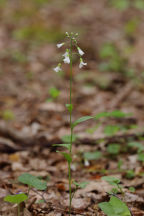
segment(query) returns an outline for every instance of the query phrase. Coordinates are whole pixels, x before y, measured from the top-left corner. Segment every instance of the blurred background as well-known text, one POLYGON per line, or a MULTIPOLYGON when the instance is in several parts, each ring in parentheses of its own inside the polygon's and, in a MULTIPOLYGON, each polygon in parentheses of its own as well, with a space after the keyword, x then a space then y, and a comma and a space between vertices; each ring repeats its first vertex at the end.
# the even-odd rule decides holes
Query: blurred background
MULTIPOLYGON (((65 48, 57 49, 55 44, 63 42, 65 36, 65 32, 79 32, 78 44, 85 53, 84 57, 84 61, 88 63, 86 67, 81 70, 78 69, 79 59, 74 58, 73 77, 73 90, 74 118, 86 115, 93 115, 102 111, 109 111, 117 109, 127 112, 132 112, 134 117, 130 125, 142 125, 144 118, 144 97, 143 99, 144 87, 143 83, 144 77, 144 0, 22 0, 0 0, 0 123, 3 123, 0 127, 1 134, 7 133, 8 127, 4 127, 4 121, 11 128, 20 131, 24 134, 31 135, 36 134, 39 132, 47 131, 47 139, 52 139, 56 140, 68 132, 69 128, 68 118, 68 114, 65 109, 65 104, 68 103, 69 73, 69 65, 63 65, 63 73, 57 74, 52 70, 58 63, 61 56, 65 51, 65 48)), ((84 130, 83 125, 77 128, 78 132, 84 130)), ((98 128, 94 126, 94 131, 98 128)))

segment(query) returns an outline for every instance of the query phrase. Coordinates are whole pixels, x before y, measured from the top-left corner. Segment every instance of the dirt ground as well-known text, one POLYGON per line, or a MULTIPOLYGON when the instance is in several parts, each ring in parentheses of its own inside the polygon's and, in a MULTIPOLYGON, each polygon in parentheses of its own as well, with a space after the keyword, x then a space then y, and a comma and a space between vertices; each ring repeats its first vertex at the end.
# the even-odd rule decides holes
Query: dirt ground
POLYGON ((111 112, 115 110, 119 110, 126 113, 126 117, 118 118, 114 117, 97 119, 80 124, 74 129, 75 139, 73 146, 72 178, 79 182, 86 181, 90 183, 83 189, 78 189, 73 199, 72 208, 72 215, 101 216, 105 214, 98 208, 98 203, 110 200, 107 192, 111 190, 111 186, 100 178, 104 175, 111 175, 120 179, 125 192, 125 200, 133 216, 144 216, 144 155, 143 151, 144 137, 144 84, 144 10, 134 7, 131 0, 130 6, 122 10, 117 8, 107 0, 41 0, 9 1, 0 1, 0 216, 13 216, 17 214, 16 205, 12 205, 2 201, 7 194, 15 194, 20 191, 27 192, 28 188, 17 181, 18 176, 26 172, 39 177, 47 181, 47 189, 44 193, 31 189, 28 202, 21 207, 24 216, 37 215, 59 216, 68 215, 68 183, 67 164, 64 158, 57 152, 58 148, 51 144, 66 143, 66 135, 70 135, 69 116, 64 104, 69 103, 69 76, 70 72, 69 65, 63 65, 64 73, 58 74, 53 71, 65 49, 57 50, 56 43, 62 42, 66 31, 79 33, 79 45, 85 53, 84 59, 87 63, 86 67, 79 71, 78 59, 74 59, 73 72, 72 100, 74 105, 73 120, 86 115, 95 115, 102 112, 111 112), (87 160, 86 153, 96 152, 101 152, 101 157, 87 160), (55 97, 51 92, 52 87, 58 91, 55 97), (37 203, 43 196, 47 203, 37 203), (115 153, 111 148, 112 145, 118 146, 115 153), (109 44, 108 53, 113 53, 107 56, 106 44, 109 44), (136 191, 130 192, 129 187, 134 187, 136 191), (130 147, 130 143, 139 143, 134 145, 130 147))

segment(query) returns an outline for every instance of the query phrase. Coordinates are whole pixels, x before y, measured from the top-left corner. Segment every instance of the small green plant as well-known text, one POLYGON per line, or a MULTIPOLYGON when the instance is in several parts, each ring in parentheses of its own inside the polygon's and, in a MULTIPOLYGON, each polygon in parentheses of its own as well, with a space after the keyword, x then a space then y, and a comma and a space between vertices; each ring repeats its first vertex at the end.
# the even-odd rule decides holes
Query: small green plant
POLYGON ((126 174, 126 178, 131 179, 133 179, 135 176, 135 174, 133 170, 127 170, 126 174))
POLYGON ((121 193, 124 197, 124 192, 122 186, 120 184, 120 180, 119 179, 112 176, 106 176, 102 177, 102 180, 108 181, 107 182, 111 185, 115 187, 108 193, 112 194, 114 194, 121 193))
MULTIPOLYGON (((69 64, 70 64, 70 80, 69 99, 69 104, 66 104, 66 107, 69 113, 70 125, 70 136, 69 134, 66 138, 65 136, 64 142, 68 144, 64 144, 54 145, 55 146, 60 146, 64 147, 68 150, 68 154, 67 152, 60 152, 68 162, 68 167, 69 185, 69 215, 71 215, 71 209, 72 201, 74 194, 73 192, 72 194, 72 183, 71 172, 72 154, 72 145, 74 138, 73 130, 78 124, 90 119, 94 118, 90 116, 85 116, 79 119, 74 122, 72 122, 72 113, 73 109, 72 98, 72 87, 73 75, 72 77, 73 69, 73 51, 74 47, 77 51, 77 55, 79 56, 80 61, 79 68, 81 68, 86 65, 88 64, 84 62, 82 57, 84 54, 84 53, 80 48, 77 43, 77 41, 76 39, 78 35, 77 32, 75 35, 73 32, 69 34, 70 33, 66 32, 66 37, 68 40, 69 46, 63 55, 63 59, 64 63, 69 64)), ((54 69, 55 72, 60 72, 62 71, 61 67, 61 63, 59 63, 54 69)), ((57 44, 57 47, 60 48, 65 45, 64 41, 63 43, 57 44)), ((76 185, 76 189, 77 187, 79 185, 76 185)))
MULTIPOLYGON (((58 146, 66 148, 68 152, 63 152, 57 151, 62 154, 67 161, 68 163, 68 167, 69 187, 69 216, 71 215, 71 208, 73 196, 72 189, 71 173, 72 153, 72 146, 74 139, 74 134, 73 132, 75 127, 79 124, 86 121, 94 119, 97 120, 100 118, 105 117, 112 117, 121 118, 126 116, 126 114, 118 110, 117 110, 110 112, 102 112, 94 116, 84 116, 80 118, 75 121, 72 120, 72 113, 73 109, 72 98, 72 93, 73 73, 73 55, 76 54, 78 55, 80 61, 79 66, 79 68, 83 68, 82 67, 87 65, 88 64, 83 61, 82 55, 83 57, 84 53, 78 45, 76 40, 78 35, 77 32, 75 35, 72 31, 70 34, 66 31, 66 38, 68 39, 69 49, 68 47, 62 57, 62 61, 65 63, 70 65, 70 79, 69 98, 69 103, 65 105, 69 113, 70 131, 70 135, 64 140, 64 144, 56 144, 53 146, 58 146)), ((96 152, 90 153, 92 152, 88 152, 84 154, 85 159, 88 160, 93 160, 97 159, 101 157, 101 153, 100 152, 96 152)), ((54 71, 58 73, 62 71, 61 67, 62 63, 60 62, 54 69, 54 71)), ((67 43, 64 42, 57 44, 57 47, 60 48, 62 47, 67 43)))
POLYGON ((115 196, 113 196, 111 197, 109 202, 103 202, 98 205, 103 212, 108 216, 131 216, 131 213, 129 209, 126 204, 117 197, 115 196))
POLYGON ((117 9, 122 10, 122 11, 125 10, 130 7, 130 3, 129 0, 115 0, 117 1, 113 0, 110 0, 110 4, 117 9))
POLYGON ((20 216, 20 203, 21 203, 27 200, 28 198, 28 196, 24 193, 18 193, 20 194, 11 195, 7 195, 4 199, 4 201, 11 203, 17 204, 18 208, 17 207, 18 211, 18 216, 20 216))
POLYGON ((2 114, 2 118, 7 121, 12 120, 14 120, 15 117, 13 112, 10 110, 4 110, 2 114))
POLYGON ((58 98, 59 94, 60 96, 60 92, 56 87, 52 87, 49 89, 49 93, 52 99, 54 99, 58 98))
POLYGON ((116 155, 119 154, 121 146, 120 148, 120 144, 109 144, 107 148, 107 152, 112 155, 116 155))

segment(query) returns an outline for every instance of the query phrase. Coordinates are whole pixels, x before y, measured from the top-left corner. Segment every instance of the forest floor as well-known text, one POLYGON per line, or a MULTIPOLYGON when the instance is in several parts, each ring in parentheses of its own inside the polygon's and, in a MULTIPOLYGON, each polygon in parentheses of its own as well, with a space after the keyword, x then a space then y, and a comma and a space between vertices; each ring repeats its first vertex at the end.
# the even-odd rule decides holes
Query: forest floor
MULTIPOLYGON (((58 62, 62 50, 57 50, 56 43, 63 41, 65 31, 78 32, 80 36, 79 45, 85 53, 84 60, 89 64, 79 71, 77 58, 75 61, 73 71, 72 100, 74 105, 73 120, 86 115, 93 116, 103 112, 111 112, 118 109, 127 115, 121 117, 117 116, 88 121, 77 126, 74 131, 75 137, 73 149, 72 179, 81 182, 90 182, 85 188, 77 190, 73 199, 72 208, 72 215, 101 216, 105 214, 97 206, 101 202, 110 200, 108 193, 112 186, 100 178, 107 175, 113 176, 119 179, 125 193, 125 201, 134 216, 144 216, 144 111, 144 18, 144 11, 131 6, 122 10, 110 5, 108 0, 79 0, 27 1, 19 2, 15 1, 16 5, 9 1, 1 1, 0 6, 0 135, 0 216, 13 216, 17 214, 16 205, 9 204, 3 201, 4 197, 9 194, 15 194, 20 191, 27 192, 28 188, 17 181, 18 176, 25 172, 42 178, 47 181, 47 189, 44 193, 31 189, 28 201, 24 207, 24 216, 37 215, 59 216, 68 215, 68 198, 69 194, 68 185, 67 163, 61 154, 56 152, 57 148, 51 144, 66 143, 70 133, 69 116, 65 106, 69 101, 69 65, 63 65, 64 73, 59 75, 52 70, 58 62), (37 203, 43 195, 47 203, 37 203)), ((121 194, 116 195, 121 199, 121 194)))

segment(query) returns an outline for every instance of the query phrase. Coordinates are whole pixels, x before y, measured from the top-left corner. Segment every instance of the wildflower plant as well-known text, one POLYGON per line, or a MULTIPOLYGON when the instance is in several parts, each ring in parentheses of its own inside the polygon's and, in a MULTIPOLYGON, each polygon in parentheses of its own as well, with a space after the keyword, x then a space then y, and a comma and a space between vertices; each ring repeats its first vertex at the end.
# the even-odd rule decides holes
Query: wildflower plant
MULTIPOLYGON (((73 130, 76 125, 84 121, 91 119, 93 117, 87 116, 83 117, 74 122, 72 122, 72 113, 73 109, 72 98, 72 84, 73 76, 72 78, 73 60, 73 55, 76 54, 78 55, 79 59, 79 68, 83 68, 82 67, 87 65, 88 64, 84 62, 82 56, 84 55, 84 51, 79 47, 77 41, 78 33, 74 34, 73 32, 70 33, 66 32, 66 38, 69 40, 66 42, 65 42, 57 44, 57 48, 60 48, 67 44, 67 42, 68 42, 68 48, 66 48, 65 52, 62 56, 62 60, 65 64, 69 64, 70 66, 70 81, 69 100, 69 104, 66 104, 66 107, 69 113, 70 129, 70 142, 66 144, 57 144, 54 146, 59 146, 64 147, 68 150, 68 154, 67 152, 60 152, 65 158, 67 160, 68 164, 68 168, 69 184, 69 215, 71 215, 71 211, 72 199, 74 195, 75 191, 73 193, 72 190, 72 186, 71 171, 72 155, 72 151, 73 135, 73 130), (78 51, 77 52, 73 51, 74 49, 78 51)), ((61 67, 62 63, 61 61, 54 69, 55 72, 60 72, 62 71, 61 67)), ((81 186, 82 183, 78 184, 80 183, 73 182, 76 187, 76 189, 81 186)))

